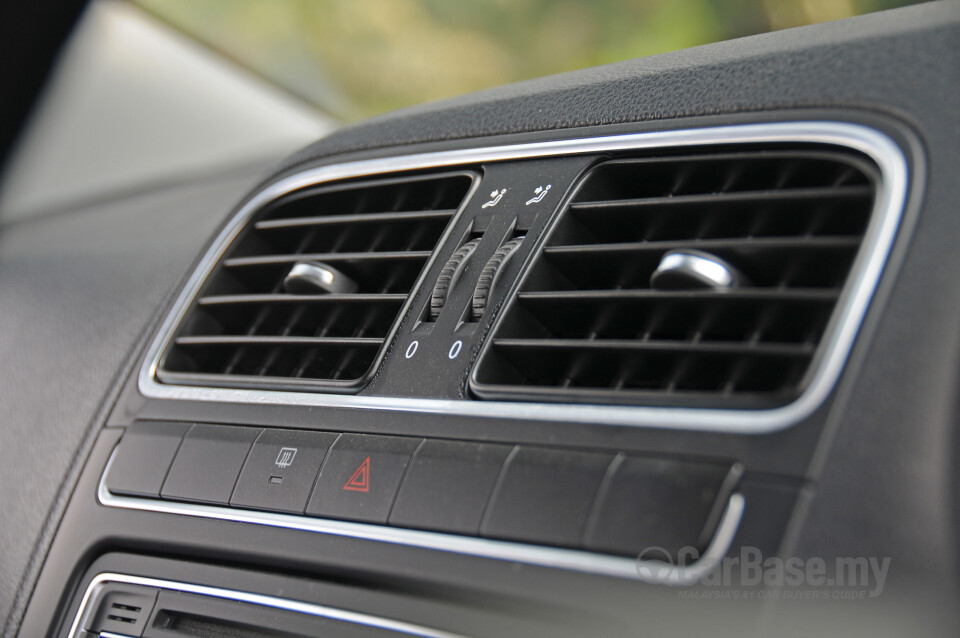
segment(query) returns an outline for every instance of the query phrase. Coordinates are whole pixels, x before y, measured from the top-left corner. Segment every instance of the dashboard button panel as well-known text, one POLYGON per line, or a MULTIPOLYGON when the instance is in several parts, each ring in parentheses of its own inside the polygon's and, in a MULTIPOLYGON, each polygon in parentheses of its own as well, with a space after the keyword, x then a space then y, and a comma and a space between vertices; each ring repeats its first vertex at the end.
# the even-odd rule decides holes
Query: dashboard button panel
MULTIPOLYGON (((743 473, 742 465, 718 461, 685 460, 530 446, 377 435, 217 425, 143 422, 130 427, 114 453, 100 487, 110 495, 203 503, 277 514, 277 525, 289 525, 290 514, 320 519, 403 528, 409 534, 422 531, 635 557, 654 547, 661 553, 651 558, 673 558, 686 545, 702 551, 718 529, 743 473), (172 463, 161 491, 150 490, 150 483, 129 470, 141 461, 155 484, 160 461, 143 457, 151 440, 172 463), (176 454, 169 449, 179 443, 176 454)), ((251 514, 256 522, 270 524, 272 518, 251 514)), ((151 509, 142 500, 138 509, 151 509)))
POLYGON ((473 535, 477 535, 486 506, 504 462, 511 450, 511 446, 450 441, 425 440, 416 452, 407 471, 389 519, 391 525, 473 535))
POLYGON ((714 512, 717 503, 725 503, 736 480, 727 481, 728 474, 740 472, 726 465, 656 458, 617 456, 599 494, 584 535, 584 545, 587 549, 634 557, 645 551, 657 551, 657 555, 651 558, 664 559, 664 553, 674 560, 685 546, 702 551, 719 517, 719 512, 714 512))
POLYGON ((594 497, 608 467, 613 459, 613 455, 566 451, 528 447, 520 447, 509 458, 491 500, 481 528, 481 536, 574 547, 578 546, 594 497))
POLYGON ((166 499, 223 504, 229 504, 235 483, 253 442, 260 435, 260 429, 199 424, 193 426, 185 435, 161 491, 161 496, 166 499))
POLYGON ((409 461, 421 439, 373 435, 343 434, 334 443, 323 466, 306 510, 308 515, 385 524, 409 461))
POLYGON ((244 464, 230 501, 233 506, 300 514, 304 512, 314 482, 329 448, 337 438, 334 433, 267 429, 262 432, 255 442, 244 464))
POLYGON ((169 469, 180 446, 183 436, 191 425, 183 423, 153 422, 141 422, 128 429, 124 436, 115 459, 106 478, 106 484, 112 493, 158 498, 169 469))

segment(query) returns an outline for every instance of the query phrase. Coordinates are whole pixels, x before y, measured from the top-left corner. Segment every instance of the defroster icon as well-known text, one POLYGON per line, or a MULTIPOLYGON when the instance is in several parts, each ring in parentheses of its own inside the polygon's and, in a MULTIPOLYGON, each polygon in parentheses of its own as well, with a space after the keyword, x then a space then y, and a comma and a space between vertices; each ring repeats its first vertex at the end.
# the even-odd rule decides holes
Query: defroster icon
POLYGON ((292 465, 297 452, 297 448, 287 447, 282 447, 279 452, 275 464, 278 468, 286 468, 292 465))

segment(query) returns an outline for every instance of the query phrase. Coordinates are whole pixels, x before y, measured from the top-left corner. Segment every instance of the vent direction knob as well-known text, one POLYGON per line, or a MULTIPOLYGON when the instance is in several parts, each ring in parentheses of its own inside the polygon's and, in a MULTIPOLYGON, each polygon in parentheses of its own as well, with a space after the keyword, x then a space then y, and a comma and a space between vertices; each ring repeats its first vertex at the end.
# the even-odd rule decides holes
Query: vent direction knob
POLYGON ((658 290, 721 289, 731 289, 750 285, 749 280, 736 268, 724 260, 712 254, 692 249, 678 249, 665 252, 657 268, 650 277, 650 287, 658 290))
POLYGON ((471 320, 479 321, 487 306, 488 301, 497 282, 502 269, 521 245, 524 239, 524 235, 503 244, 490 259, 482 270, 474 291, 471 308, 471 320))
POLYGON ((306 295, 315 294, 349 294, 358 291, 358 284, 345 274, 329 265, 320 262, 300 261, 294 265, 284 279, 283 284, 284 291, 290 294, 306 295))
POLYGON ((446 302, 449 294, 470 258, 479 244, 481 239, 474 239, 462 245, 445 264, 439 276, 432 292, 430 308, 430 321, 436 321, 446 302))

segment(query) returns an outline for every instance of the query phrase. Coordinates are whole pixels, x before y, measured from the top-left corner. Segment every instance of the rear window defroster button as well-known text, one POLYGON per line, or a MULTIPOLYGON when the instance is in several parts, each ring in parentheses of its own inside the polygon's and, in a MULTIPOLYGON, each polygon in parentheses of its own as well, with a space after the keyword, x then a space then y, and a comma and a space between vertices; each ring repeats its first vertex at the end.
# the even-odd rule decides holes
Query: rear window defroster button
POLYGON ((302 514, 322 463, 330 446, 337 439, 337 434, 305 431, 265 429, 253 446, 240 474, 230 502, 233 507, 244 507, 290 513, 302 514))

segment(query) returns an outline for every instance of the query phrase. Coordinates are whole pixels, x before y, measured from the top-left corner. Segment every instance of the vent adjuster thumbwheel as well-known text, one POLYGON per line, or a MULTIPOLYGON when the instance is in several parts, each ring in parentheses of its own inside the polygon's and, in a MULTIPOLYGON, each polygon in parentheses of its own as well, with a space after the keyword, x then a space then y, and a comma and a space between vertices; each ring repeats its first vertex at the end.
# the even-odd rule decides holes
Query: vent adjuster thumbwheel
POLYGON ((525 236, 521 236, 503 244, 488 261, 481 272, 474 290, 471 309, 471 319, 477 322, 485 311, 493 289, 503 268, 521 245, 525 236))
POLYGON ((430 321, 436 321, 446 302, 450 291, 459 277, 464 267, 480 242, 480 239, 474 239, 462 245, 449 259, 444 266, 433 288, 430 305, 430 321))

